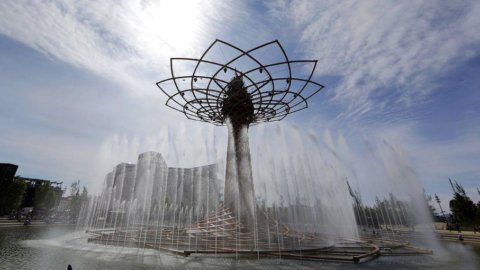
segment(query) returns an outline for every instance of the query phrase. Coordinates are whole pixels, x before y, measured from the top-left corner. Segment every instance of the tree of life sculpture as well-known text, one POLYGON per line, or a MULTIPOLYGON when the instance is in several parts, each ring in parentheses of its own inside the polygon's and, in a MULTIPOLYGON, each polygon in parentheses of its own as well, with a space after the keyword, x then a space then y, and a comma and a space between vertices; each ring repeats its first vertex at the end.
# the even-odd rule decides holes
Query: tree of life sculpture
POLYGON ((222 40, 215 40, 202 55, 199 59, 191 58, 170 58, 171 77, 156 84, 168 98, 166 102, 167 106, 182 113, 189 119, 227 126, 229 131, 224 196, 224 205, 234 213, 247 230, 253 228, 255 220, 255 195, 252 177, 251 161, 247 131, 249 126, 264 122, 280 121, 289 114, 308 108, 307 100, 325 87, 311 80, 317 64, 317 60, 289 60, 284 49, 277 40, 266 43, 249 50, 243 50, 222 40))

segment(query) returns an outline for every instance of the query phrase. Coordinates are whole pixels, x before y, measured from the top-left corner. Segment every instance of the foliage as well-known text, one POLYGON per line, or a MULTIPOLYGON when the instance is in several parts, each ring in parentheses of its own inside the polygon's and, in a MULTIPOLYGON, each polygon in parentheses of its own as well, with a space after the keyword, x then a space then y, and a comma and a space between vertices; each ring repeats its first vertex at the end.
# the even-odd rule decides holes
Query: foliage
POLYGON ((456 181, 449 180, 454 193, 453 199, 449 203, 450 209, 453 216, 454 222, 463 225, 468 225, 466 226, 474 225, 477 220, 479 219, 478 214, 479 210, 477 209, 478 207, 470 198, 466 193, 464 188, 456 181))
POLYGON ((74 182, 71 184, 70 191, 70 196, 77 196, 79 195, 80 187, 80 180, 76 181, 78 182, 74 182))
POLYGON ((16 179, 12 181, 3 181, 0 185, 0 208, 0 212, 8 213, 10 211, 18 209, 24 197, 27 186, 24 181, 16 179))
POLYGON ((396 198, 393 194, 389 194, 389 199, 385 198, 382 200, 377 197, 373 206, 364 205, 360 203, 354 205, 354 211, 356 219, 358 225, 369 227, 378 228, 382 225, 386 225, 390 226, 395 225, 411 226, 414 225, 414 209, 407 203, 396 198))
POLYGON ((77 220, 81 210, 83 204, 87 202, 88 200, 88 192, 85 186, 84 185, 81 194, 80 191, 80 179, 76 182, 72 183, 70 190, 71 198, 72 198, 71 203, 71 208, 70 206, 71 214, 70 212, 71 217, 73 220, 77 220))
POLYGON ((423 197, 424 197, 429 210, 429 212, 434 221, 439 220, 439 216, 436 211, 436 209, 433 205, 433 199, 431 195, 426 194, 426 192, 424 188, 423 190, 423 197))
POLYGON ((49 210, 55 206, 59 200, 61 195, 61 193, 57 191, 55 187, 51 186, 51 184, 47 182, 45 182, 36 186, 35 189, 34 205, 38 208, 42 208, 46 210, 49 210))
POLYGON ((441 206, 441 201, 438 195, 436 194, 434 195, 435 201, 438 205, 440 209, 440 214, 436 216, 434 216, 434 221, 439 222, 447 223, 447 225, 449 221, 446 216, 444 211, 441 206))

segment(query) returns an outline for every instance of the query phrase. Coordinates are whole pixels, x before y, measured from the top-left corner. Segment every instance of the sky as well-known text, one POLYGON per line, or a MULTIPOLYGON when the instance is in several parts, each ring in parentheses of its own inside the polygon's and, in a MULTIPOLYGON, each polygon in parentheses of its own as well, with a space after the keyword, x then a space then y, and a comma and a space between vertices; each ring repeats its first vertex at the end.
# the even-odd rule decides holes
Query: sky
POLYGON ((149 150, 163 151, 168 162, 177 166, 194 166, 211 160, 198 158, 184 146, 220 131, 204 124, 189 122, 180 114, 164 106, 165 98, 154 83, 169 77, 169 57, 198 57, 216 39, 223 39, 245 50, 276 39, 281 42, 291 59, 318 59, 314 80, 326 86, 325 90, 311 99, 308 109, 287 117, 284 122, 327 139, 331 136, 348 141, 351 162, 360 167, 372 141, 384 141, 402 151, 428 194, 438 194, 445 209, 452 194, 447 178, 459 181, 476 202, 480 199, 476 190, 480 185, 480 56, 480 1, 154 1, 55 1, 35 1, 7 0, 0 3, 0 161, 19 165, 18 175, 63 181, 65 186, 79 179, 89 188, 96 189, 112 166, 121 161, 134 162, 139 152, 149 150), (165 152, 173 150, 183 153, 174 157, 165 152), (170 139, 162 143, 159 134, 167 134, 170 139))

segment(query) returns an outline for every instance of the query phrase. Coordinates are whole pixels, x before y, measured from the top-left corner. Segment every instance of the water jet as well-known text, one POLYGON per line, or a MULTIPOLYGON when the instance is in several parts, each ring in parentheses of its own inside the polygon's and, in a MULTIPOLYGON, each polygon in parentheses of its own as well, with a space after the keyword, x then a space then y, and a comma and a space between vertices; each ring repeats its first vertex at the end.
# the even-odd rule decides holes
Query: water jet
MULTIPOLYGON (((216 175, 217 166, 213 165, 190 168, 168 168, 160 154, 152 152, 141 154, 137 165, 125 165, 115 169, 107 178, 103 194, 88 209, 89 242, 111 245, 154 249, 183 256, 202 255, 228 255, 254 257, 277 257, 289 259, 339 261, 358 263, 370 260, 382 254, 401 254, 405 255, 424 254, 430 251, 412 247, 404 241, 372 237, 360 237, 356 229, 344 228, 342 217, 354 217, 352 207, 344 203, 348 198, 338 184, 329 182, 328 201, 323 201, 309 191, 307 195, 302 195, 300 189, 308 190, 308 184, 315 191, 317 171, 314 164, 307 162, 299 165, 303 174, 309 171, 305 188, 294 181, 296 169, 287 168, 287 163, 279 164, 283 173, 268 176, 283 185, 279 189, 286 189, 285 195, 278 191, 276 198, 260 201, 255 190, 252 166, 252 159, 256 159, 259 164, 265 162, 251 155, 248 131, 250 127, 261 123, 280 121, 290 114, 307 108, 309 99, 323 89, 323 85, 312 80, 317 60, 290 60, 277 40, 270 42, 245 51, 225 41, 215 40, 199 58, 171 58, 171 77, 158 82, 157 86, 167 97, 166 106, 182 113, 189 119, 221 126, 226 125, 228 132, 225 177, 219 181, 216 175), (334 233, 323 227, 325 220, 336 226, 334 233), (336 215, 335 208, 347 209, 340 215, 336 215), (289 197, 293 189, 298 196, 294 198, 289 197), (126 168, 133 168, 134 173, 127 174, 126 168), (287 197, 288 205, 284 204, 283 196, 287 197), (136 194, 131 198, 123 198, 129 194, 136 194), (223 182, 223 191, 220 187, 219 182, 223 182)), ((338 178, 334 170, 329 173, 332 178, 338 178)), ((331 165, 326 165, 325 170, 331 170, 331 165)))

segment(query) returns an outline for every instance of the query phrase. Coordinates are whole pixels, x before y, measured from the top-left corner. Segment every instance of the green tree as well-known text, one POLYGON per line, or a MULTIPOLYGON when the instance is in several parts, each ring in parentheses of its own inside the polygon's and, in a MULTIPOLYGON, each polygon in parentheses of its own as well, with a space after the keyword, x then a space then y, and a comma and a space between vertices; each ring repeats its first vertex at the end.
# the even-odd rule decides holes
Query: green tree
MULTIPOLYGON (((474 220, 476 226, 480 225, 480 201, 478 201, 476 205, 476 209, 475 222, 474 220)), ((480 189, 478 188, 477 187, 477 191, 480 196, 480 189)))
POLYGON ((80 187, 80 180, 76 181, 78 182, 74 182, 71 184, 70 191, 70 196, 77 196, 79 195, 80 187))
POLYGON ((450 209, 452 213, 454 221, 460 224, 465 225, 473 225, 476 220, 477 210, 477 206, 470 198, 466 193, 464 188, 456 181, 452 182, 450 178, 449 180, 451 185, 454 193, 453 199, 449 203, 450 209))
POLYGON ((71 184, 70 192, 71 196, 72 197, 70 210, 72 221, 76 221, 77 220, 81 210, 83 204, 87 202, 88 200, 88 192, 85 186, 84 185, 81 194, 80 191, 80 180, 78 180, 78 181, 71 184))
POLYGON ((80 196, 83 202, 84 201, 88 200, 88 192, 85 186, 83 186, 83 188, 82 192, 80 196))
POLYGON ((424 188, 423 190, 423 196, 427 205, 432 218, 434 221, 438 221, 439 220, 439 216, 437 212, 435 207, 433 205, 433 199, 431 195, 426 194, 426 192, 424 188))
POLYGON ((474 223, 476 225, 480 225, 480 200, 478 203, 477 201, 476 208, 476 213, 474 223))
POLYGON ((0 203, 3 207, 4 214, 14 210, 18 209, 22 201, 26 191, 27 185, 24 181, 16 179, 12 181, 8 181, 3 182, 0 188, 0 203))
POLYGON ((55 188, 49 184, 51 183, 45 182, 35 187, 35 194, 34 201, 35 207, 40 208, 42 208, 46 210, 49 210, 55 206, 59 198, 58 199, 58 194, 55 190, 55 188))

